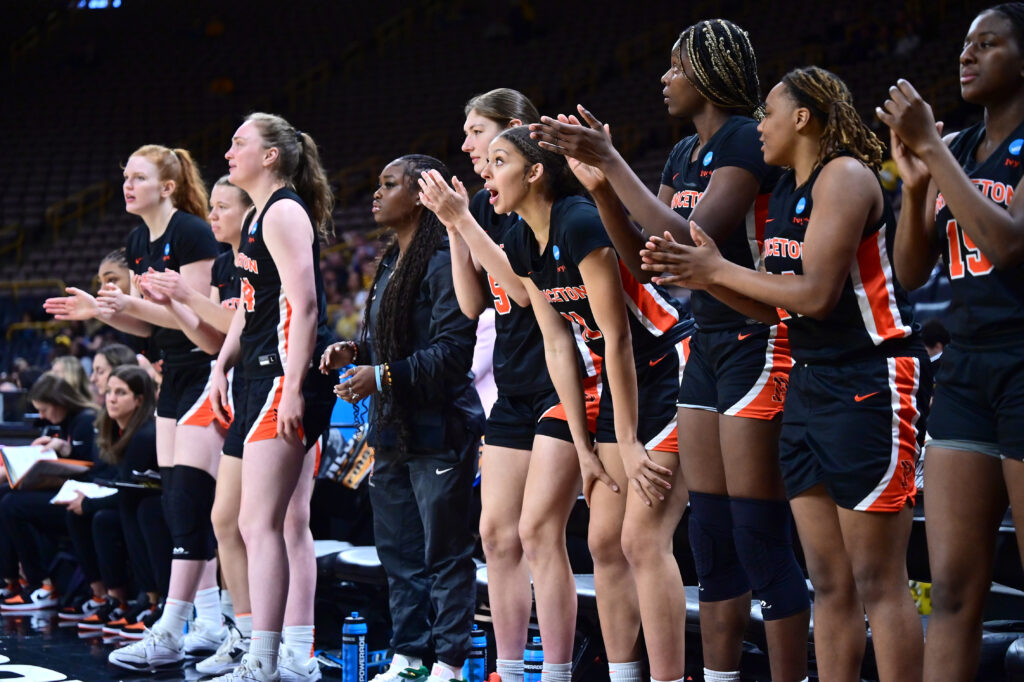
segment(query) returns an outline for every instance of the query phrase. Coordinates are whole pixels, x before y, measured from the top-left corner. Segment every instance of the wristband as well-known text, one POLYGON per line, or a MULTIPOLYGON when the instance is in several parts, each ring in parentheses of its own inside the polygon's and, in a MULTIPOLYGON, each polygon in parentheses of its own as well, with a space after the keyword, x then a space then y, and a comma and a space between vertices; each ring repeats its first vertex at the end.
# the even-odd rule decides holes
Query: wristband
POLYGON ((381 382, 381 365, 375 365, 374 369, 377 391, 382 392, 383 390, 381 382))

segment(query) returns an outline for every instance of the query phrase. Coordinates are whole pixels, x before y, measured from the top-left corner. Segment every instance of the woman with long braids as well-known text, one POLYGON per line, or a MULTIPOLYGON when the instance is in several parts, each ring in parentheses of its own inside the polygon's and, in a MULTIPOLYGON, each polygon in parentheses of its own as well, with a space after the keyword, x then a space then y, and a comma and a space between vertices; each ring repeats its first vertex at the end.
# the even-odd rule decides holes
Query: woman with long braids
MULTIPOLYGON (((808 592, 791 544, 791 517, 778 464, 778 437, 791 360, 784 325, 766 325, 744 310, 742 301, 714 297, 722 292, 697 290, 691 300, 699 332, 693 337, 678 400, 680 431, 689 435, 678 456, 690 498, 689 535, 700 585, 700 607, 705 679, 739 680, 741 645, 748 621, 751 595, 761 601, 773 679, 795 681, 807 675, 806 637, 809 615, 808 592)), ((676 144, 665 166, 658 195, 651 194, 612 145, 610 133, 582 106, 579 114, 588 125, 574 125, 575 118, 546 119, 531 128, 544 147, 599 168, 613 191, 593 193, 596 201, 622 202, 648 234, 671 233, 680 243, 690 243, 688 220, 693 219, 707 230, 729 261, 752 270, 760 266, 767 203, 780 172, 764 163, 753 117, 761 114, 756 58, 747 32, 727 20, 703 20, 684 30, 672 48, 670 69, 661 78, 669 114, 693 122, 697 132, 676 144)), ((647 237, 634 223, 608 223, 609 232, 625 264, 640 281, 649 282, 652 274, 641 269, 640 254, 647 237)))
POLYGON ((97 316, 118 329, 137 336, 149 337, 163 358, 163 379, 157 405, 157 452, 162 481, 162 501, 174 544, 170 584, 162 616, 145 639, 110 653, 109 662, 134 671, 177 666, 189 655, 210 655, 227 635, 223 627, 216 578, 216 543, 210 518, 219 453, 224 432, 209 403, 210 367, 222 336, 206 324, 197 331, 206 341, 197 345, 180 330, 179 322, 164 307, 142 298, 137 276, 168 268, 178 271, 189 287, 208 294, 212 263, 219 249, 206 220, 207 192, 192 157, 186 150, 148 144, 133 152, 124 167, 123 191, 127 211, 144 222, 129 234, 125 254, 134 276, 128 295, 114 285, 104 285, 96 299, 79 289, 68 289, 69 297, 48 300, 44 306, 59 319, 84 319, 97 316), (197 611, 197 625, 183 634, 194 605, 197 611))
MULTIPOLYGON (((462 311, 475 319, 488 304, 495 309, 494 373, 499 395, 488 417, 481 471, 481 538, 487 562, 489 603, 494 627, 498 674, 503 682, 523 682, 523 658, 534 593, 544 656, 542 682, 570 681, 577 608, 574 584, 565 541, 565 526, 579 490, 579 467, 567 421, 550 416, 559 411, 559 401, 544 364, 542 338, 524 286, 512 272, 500 246, 519 218, 513 214, 497 214, 490 203, 490 192, 483 189, 470 198, 456 178, 451 189, 438 171, 419 178, 422 202, 447 226, 452 252, 453 280, 462 311), (481 266, 483 259, 497 263, 495 272, 481 266)), ((469 154, 477 174, 487 167, 487 146, 505 128, 538 121, 540 115, 525 96, 514 90, 501 88, 473 97, 466 105, 464 150, 469 154)), ((597 408, 596 371, 588 378, 594 383, 590 405, 597 408)), ((599 361, 588 366, 598 371, 599 361)))
POLYGON ((927 484, 927 529, 933 605, 925 650, 925 679, 970 680, 976 675, 980 653, 983 605, 990 586, 996 531, 1009 504, 1014 513, 1018 545, 1024 558, 1024 266, 1024 202, 1017 196, 1023 191, 1021 153, 1024 137, 1024 2, 1000 4, 979 13, 969 28, 959 60, 962 99, 984 107, 984 120, 942 141, 930 108, 910 83, 902 80, 892 87, 878 117, 891 127, 893 153, 903 181, 903 200, 895 251, 895 274, 908 287, 922 286, 940 256, 950 271, 953 304, 948 322, 952 337, 938 372, 925 468, 927 484))
POLYGON ((815 66, 791 71, 769 93, 760 130, 766 162, 789 168, 772 193, 765 244, 765 273, 726 261, 708 235, 691 221, 693 247, 652 236, 644 256, 648 270, 676 275, 686 286, 724 288, 760 303, 766 320, 775 310, 787 322, 794 361, 784 413, 779 458, 815 594, 814 635, 819 677, 830 680, 858 680, 865 646, 864 611, 871 627, 880 680, 921 680, 922 626, 907 586, 906 556, 915 494, 915 462, 922 442, 931 389, 930 365, 903 288, 893 277, 892 255, 896 220, 877 177, 884 147, 856 113, 848 88, 836 75, 815 66))
MULTIPOLYGON (((684 365, 685 341, 694 329, 692 320, 684 316, 680 304, 658 286, 637 282, 619 261, 602 223, 628 219, 621 205, 602 213, 579 194, 580 186, 563 157, 540 148, 525 126, 505 130, 491 142, 485 177, 495 212, 519 214, 520 222, 506 235, 505 248, 511 268, 529 293, 531 305, 543 334, 548 369, 568 417, 583 479, 583 493, 591 508, 588 540, 595 566, 595 587, 612 682, 641 680, 639 629, 642 619, 652 674, 655 679, 674 680, 683 677, 685 595, 675 560, 667 572, 660 561, 632 561, 643 553, 637 543, 670 538, 688 500, 680 471, 668 467, 677 451, 675 397, 684 365), (587 426, 585 403, 572 324, 579 327, 590 353, 602 358, 603 385, 596 425, 596 453, 587 426), (638 536, 630 537, 626 529, 636 529, 638 536)), ((595 170, 578 164, 575 171, 588 190, 597 191, 595 170)), ((663 543, 652 553, 666 552, 671 559, 671 543, 663 543)))
POLYGON ((375 222, 391 231, 395 237, 380 258, 366 307, 362 339, 333 344, 321 359, 321 370, 357 363, 343 375, 335 393, 351 403, 373 395, 370 428, 376 456, 370 489, 377 552, 388 577, 393 659, 390 668, 376 677, 377 681, 408 680, 448 681, 461 678, 475 606, 475 576, 470 523, 470 496, 483 420, 482 406, 469 378, 476 325, 461 312, 452 283, 451 261, 443 224, 417 200, 417 180, 425 170, 449 174, 441 162, 429 156, 405 155, 387 165, 382 171, 372 207, 375 222), (429 671, 423 664, 428 658, 436 661, 429 671))
POLYGON ((237 413, 244 435, 239 526, 248 555, 260 558, 248 564, 249 597, 252 609, 252 635, 249 651, 233 671, 216 679, 228 682, 320 679, 317 662, 311 657, 314 643, 312 600, 316 581, 315 559, 307 512, 288 515, 291 502, 311 484, 320 438, 328 428, 333 401, 330 392, 334 377, 307 370, 327 345, 326 297, 319 265, 319 240, 329 235, 333 198, 314 140, 275 114, 252 113, 235 132, 228 152, 229 182, 250 195, 254 205, 243 224, 241 244, 235 261, 240 281, 239 303, 211 376, 211 403, 224 420, 231 411, 227 371, 240 362, 247 379, 243 413, 237 413), (285 532, 284 525, 293 521, 306 526, 285 532), (287 625, 284 658, 280 658, 283 628, 287 625))

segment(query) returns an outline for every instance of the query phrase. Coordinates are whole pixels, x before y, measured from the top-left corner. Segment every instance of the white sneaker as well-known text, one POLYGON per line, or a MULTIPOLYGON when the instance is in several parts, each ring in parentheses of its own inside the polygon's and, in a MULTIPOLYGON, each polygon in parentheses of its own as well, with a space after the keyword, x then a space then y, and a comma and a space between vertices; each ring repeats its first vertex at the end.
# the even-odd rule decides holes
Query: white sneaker
POLYGON ((204 675, 224 675, 240 664, 242 657, 248 652, 251 639, 243 638, 236 628, 229 626, 227 636, 213 655, 196 664, 196 670, 204 675))
POLYGON ((222 624, 218 630, 212 629, 202 621, 196 620, 191 625, 183 640, 183 650, 185 655, 189 657, 205 658, 214 655, 228 636, 228 629, 222 624))
POLYGON ((269 672, 264 671, 260 661, 246 654, 242 658, 241 662, 234 670, 227 674, 219 677, 214 678, 211 682, 281 682, 281 677, 279 671, 269 672))
POLYGON ((300 658, 296 658, 288 647, 282 645, 280 649, 278 667, 282 682, 316 682, 322 679, 322 675, 318 663, 315 658, 308 658, 304 663, 300 658))
POLYGON ((160 630, 147 630, 142 640, 137 641, 118 649, 113 650, 108 657, 108 661, 113 664, 131 670, 146 670, 180 665, 185 659, 181 643, 176 641, 174 637, 160 630))
POLYGON ((393 660, 388 670, 378 674, 370 682, 401 682, 414 681, 425 682, 429 674, 429 670, 425 667, 421 665, 414 667, 405 667, 406 661, 397 662, 393 660))
POLYGON ((54 587, 43 586, 30 593, 24 589, 14 596, 4 600, 0 606, 4 612, 14 612, 33 611, 57 607, 59 603, 59 598, 54 587))

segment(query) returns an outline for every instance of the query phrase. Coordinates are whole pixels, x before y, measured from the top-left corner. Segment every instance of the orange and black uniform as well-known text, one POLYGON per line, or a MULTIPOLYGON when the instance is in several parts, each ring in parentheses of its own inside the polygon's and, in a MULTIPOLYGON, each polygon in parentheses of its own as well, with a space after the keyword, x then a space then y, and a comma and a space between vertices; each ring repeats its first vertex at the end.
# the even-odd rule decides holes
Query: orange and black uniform
MULTIPOLYGON (((952 291, 952 303, 947 322, 952 341, 945 347, 936 381, 935 397, 929 431, 935 445, 977 451, 1024 461, 1024 263, 997 270, 966 233, 940 193, 937 199, 935 224, 941 256, 948 267, 952 291)), ((949 148, 980 192, 999 206, 1007 208, 1024 174, 1024 121, 985 160, 977 161, 974 154, 985 133, 984 123, 979 123, 956 135, 949 148)))
MULTIPOLYGON (((788 494, 791 498, 821 483, 840 507, 863 511, 898 511, 915 498, 915 462, 923 439, 931 391, 930 365, 905 292, 893 276, 892 253, 896 221, 887 199, 881 220, 864 231, 836 306, 823 320, 779 311, 787 325, 795 365, 790 376, 779 455, 788 494)), ((764 264, 770 274, 803 274, 802 247, 813 208, 812 190, 821 170, 820 166, 802 186, 795 187, 795 173, 787 171, 772 194, 764 264)))

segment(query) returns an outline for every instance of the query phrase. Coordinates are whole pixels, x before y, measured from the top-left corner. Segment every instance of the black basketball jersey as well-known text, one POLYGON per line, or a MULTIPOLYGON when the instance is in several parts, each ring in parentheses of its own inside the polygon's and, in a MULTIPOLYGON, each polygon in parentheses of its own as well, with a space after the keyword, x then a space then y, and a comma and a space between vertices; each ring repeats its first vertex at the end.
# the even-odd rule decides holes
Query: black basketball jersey
MULTIPOLYGON (((209 224, 202 219, 184 211, 178 210, 173 213, 163 234, 151 242, 148 228, 144 225, 138 226, 129 234, 126 245, 126 256, 130 268, 137 276, 146 273, 151 267, 158 272, 168 269, 180 272, 182 266, 198 261, 215 258, 220 251, 209 224)), ((208 364, 213 358, 194 345, 181 330, 154 327, 153 344, 168 367, 177 367, 208 364)), ((149 358, 154 361, 160 358, 149 358)))
MULTIPOLYGON (((755 270, 760 266, 765 224, 770 194, 782 172, 764 162, 755 120, 745 116, 735 115, 726 121, 699 151, 696 161, 691 160, 699 139, 696 134, 685 138, 675 145, 669 157, 662 175, 661 183, 674 189, 670 207, 684 218, 689 218, 698 201, 706 190, 714 170, 725 167, 739 167, 751 173, 760 183, 759 195, 745 214, 744 218, 718 246, 723 256, 729 261, 755 270)), ((693 291, 691 298, 694 316, 700 328, 707 330, 721 330, 732 329, 755 323, 704 291, 693 291)))
MULTIPOLYGON (((907 347, 910 338, 916 330, 910 305, 905 292, 893 275, 892 254, 896 223, 892 207, 886 198, 881 219, 873 226, 865 230, 836 306, 825 319, 819 320, 778 310, 788 328, 792 354, 795 361, 803 363, 831 363, 871 354, 892 355, 907 347)), ((766 271, 775 274, 802 274, 802 248, 813 208, 812 191, 822 167, 818 167, 802 187, 795 187, 795 173, 791 170, 784 175, 772 194, 764 252, 766 271)))
MULTIPOLYGON (((1024 263, 998 271, 974 243, 953 214, 940 193, 935 204, 936 227, 941 257, 948 267, 952 291, 952 300, 947 325, 953 339, 961 342, 972 343, 991 342, 995 336, 1019 344, 1024 327, 1024 263)), ((978 189, 990 200, 1003 207, 1008 206, 1023 175, 1024 121, 983 162, 975 161, 975 151, 985 134, 984 123, 979 123, 959 133, 950 144, 950 150, 978 189)))
POLYGON ((212 272, 211 285, 218 290, 220 305, 225 308, 236 311, 240 298, 240 280, 235 263, 235 254, 231 249, 223 252, 215 259, 212 272))
MULTIPOLYGON (((545 363, 542 335, 532 310, 521 307, 512 300, 494 278, 485 271, 495 313, 495 339, 493 355, 493 367, 495 382, 500 393, 510 395, 531 395, 543 391, 553 390, 545 363)), ((489 201, 490 193, 482 189, 472 197, 470 204, 470 212, 492 240, 504 248, 504 236, 520 219, 514 214, 503 215, 495 213, 489 201)))
MULTIPOLYGON (((242 239, 236 262, 240 284, 240 302, 245 311, 245 325, 241 334, 242 366, 248 378, 282 376, 288 359, 290 326, 292 309, 285 296, 278 268, 274 261, 264 240, 263 223, 268 209, 278 201, 288 199, 296 202, 309 212, 301 198, 291 189, 281 188, 271 195, 259 216, 253 221, 251 213, 243 224, 242 239)), ((314 228, 314 238, 311 245, 318 311, 314 357, 318 357, 328 343, 329 335, 326 317, 326 297, 319 265, 319 242, 314 228)), ((310 215, 310 223, 315 224, 310 215)))
MULTIPOLYGON (((512 268, 520 277, 529 277, 559 313, 579 329, 588 348, 598 357, 604 358, 604 338, 593 316, 585 285, 579 270, 579 263, 594 250, 612 245, 594 204, 582 197, 575 196, 560 199, 552 206, 549 240, 542 253, 531 229, 523 220, 506 235, 505 247, 512 268)), ((625 294, 635 359, 637 364, 661 357, 671 350, 673 345, 690 334, 694 327, 692 319, 684 314, 681 304, 658 285, 639 283, 619 260, 619 269, 625 294)))

